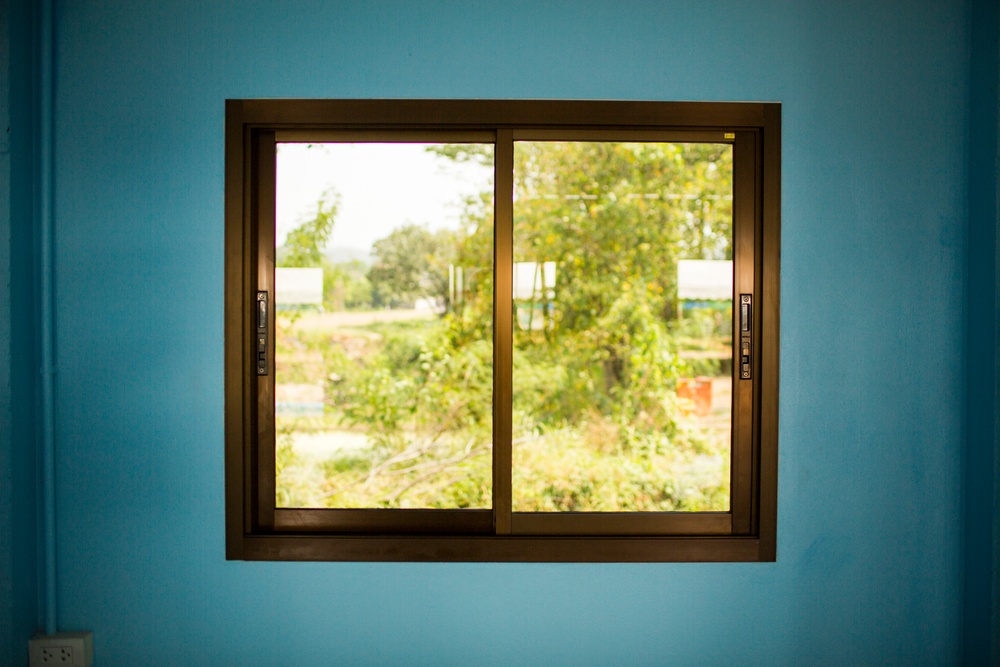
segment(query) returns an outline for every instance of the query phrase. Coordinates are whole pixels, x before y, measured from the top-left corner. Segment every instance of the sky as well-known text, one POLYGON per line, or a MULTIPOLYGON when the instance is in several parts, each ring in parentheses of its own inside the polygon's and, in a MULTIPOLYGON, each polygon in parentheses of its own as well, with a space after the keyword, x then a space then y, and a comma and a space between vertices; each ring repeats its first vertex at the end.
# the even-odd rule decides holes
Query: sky
POLYGON ((385 144, 365 143, 309 144, 279 143, 277 152, 276 241, 280 246, 288 232, 314 215, 320 198, 331 186, 339 195, 339 206, 328 248, 349 248, 367 251, 373 242, 386 236, 393 230, 405 224, 417 224, 432 230, 460 227, 460 203, 465 197, 491 188, 492 169, 469 163, 459 164, 427 152, 425 144, 385 144))

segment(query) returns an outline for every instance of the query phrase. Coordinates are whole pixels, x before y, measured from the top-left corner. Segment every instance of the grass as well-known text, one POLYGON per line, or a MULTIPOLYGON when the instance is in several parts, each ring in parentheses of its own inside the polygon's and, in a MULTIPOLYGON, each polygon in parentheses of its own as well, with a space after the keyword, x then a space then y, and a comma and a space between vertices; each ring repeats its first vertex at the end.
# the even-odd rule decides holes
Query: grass
MULTIPOLYGON (((322 385, 326 392, 324 415, 312 417, 278 417, 277 492, 279 507, 489 508, 492 496, 492 446, 488 424, 444 421, 429 402, 430 413, 407 422, 393 440, 375 424, 350 426, 343 411, 331 397, 339 384, 354 381, 372 364, 391 362, 393 381, 404 381, 420 363, 422 347, 440 338, 445 326, 439 319, 417 319, 331 325, 331 318, 302 316, 278 326, 278 382, 322 385), (300 444, 306 436, 325 438, 332 444, 325 451, 309 451, 300 444), (368 447, 336 446, 337 438, 354 442, 364 433, 370 433, 368 447)), ((525 419, 516 431, 513 452, 514 511, 724 511, 729 509, 729 439, 696 420, 685 420, 669 438, 665 433, 646 437, 624 449, 615 423, 594 413, 574 424, 540 430, 525 419)), ((464 400, 462 390, 436 398, 446 411, 451 402, 464 400)))

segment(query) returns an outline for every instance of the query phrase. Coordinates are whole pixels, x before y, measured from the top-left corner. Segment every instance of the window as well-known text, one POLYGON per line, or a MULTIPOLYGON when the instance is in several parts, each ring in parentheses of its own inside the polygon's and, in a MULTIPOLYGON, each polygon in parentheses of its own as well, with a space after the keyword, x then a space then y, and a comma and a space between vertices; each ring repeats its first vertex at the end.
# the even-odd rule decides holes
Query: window
POLYGON ((443 100, 229 100, 226 107, 225 376, 227 558, 260 560, 616 561, 767 561, 775 559, 776 527, 780 168, 780 104, 443 100))

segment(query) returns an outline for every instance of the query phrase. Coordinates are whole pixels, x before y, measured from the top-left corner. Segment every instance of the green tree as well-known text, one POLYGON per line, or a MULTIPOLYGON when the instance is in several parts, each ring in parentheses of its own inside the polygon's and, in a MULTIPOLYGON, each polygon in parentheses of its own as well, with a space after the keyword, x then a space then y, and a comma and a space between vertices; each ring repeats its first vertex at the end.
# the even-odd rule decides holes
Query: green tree
POLYGON ((331 267, 324 274, 324 304, 327 309, 334 311, 367 309, 372 306, 372 287, 367 276, 368 268, 362 261, 356 260, 332 264, 324 257, 324 267, 331 267))
MULTIPOLYGON (((732 147, 722 144, 571 142, 517 142, 514 157, 514 262, 556 262, 556 287, 533 295, 537 303, 521 304, 532 312, 543 311, 546 325, 538 329, 514 328, 518 377, 531 377, 530 367, 546 367, 547 382, 535 384, 525 395, 536 403, 524 409, 556 426, 596 408, 620 426, 621 440, 628 445, 674 430, 667 396, 679 373, 675 344, 668 331, 677 303, 677 259, 732 259, 732 147)), ((491 211, 471 208, 457 254, 467 263, 490 266, 492 249, 491 211)), ((449 159, 482 163, 492 158, 489 150, 450 147, 436 151, 449 159)), ((492 281, 477 284, 476 300, 491 303, 492 281)))
POLYGON ((563 330, 573 331, 591 328, 619 297, 624 285, 647 288, 654 308, 666 321, 675 314, 677 259, 731 259, 731 200, 725 199, 731 188, 731 150, 727 145, 660 143, 526 142, 517 144, 515 152, 515 261, 557 261, 559 273, 558 300, 563 330))
POLYGON ((333 264, 323 252, 333 233, 340 198, 332 187, 325 191, 317 202, 315 213, 289 232, 283 245, 276 249, 277 266, 293 268, 323 268, 323 284, 324 306, 331 310, 371 307, 372 289, 365 272, 364 264, 356 261, 333 264))
MULTIPOLYGON (((672 319, 676 311, 676 263, 678 259, 732 259, 732 151, 729 145, 701 143, 587 142, 517 142, 515 152, 515 261, 557 261, 561 331, 589 329, 618 297, 624 284, 647 285, 664 320, 672 319)), ((470 265, 489 266, 492 262, 492 207, 467 207, 465 231, 457 251, 470 265)), ((438 154, 456 161, 489 164, 492 160, 491 146, 458 145, 432 149, 438 154)), ((492 284, 480 286, 492 290, 492 284)))
POLYGON ((332 188, 325 191, 317 202, 315 214, 289 232, 282 247, 277 249, 277 266, 299 268, 322 267, 325 262, 323 251, 333 231, 339 198, 332 188))
POLYGON ((368 273, 375 305, 399 306, 410 305, 418 298, 434 298, 447 299, 449 288, 448 268, 454 257, 455 234, 447 229, 434 232, 417 225, 407 225, 394 230, 386 237, 373 243, 374 262, 368 273))

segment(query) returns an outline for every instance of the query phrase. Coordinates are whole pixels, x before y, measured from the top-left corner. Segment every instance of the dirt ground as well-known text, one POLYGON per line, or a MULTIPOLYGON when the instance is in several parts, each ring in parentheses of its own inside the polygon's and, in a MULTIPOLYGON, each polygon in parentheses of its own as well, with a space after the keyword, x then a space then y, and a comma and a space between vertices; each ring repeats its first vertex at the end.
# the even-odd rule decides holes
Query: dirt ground
POLYGON ((409 309, 407 310, 351 311, 324 313, 305 313, 300 315, 294 326, 299 329, 313 331, 332 331, 339 328, 350 327, 360 327, 377 323, 413 320, 431 320, 440 316, 433 311, 409 309))

